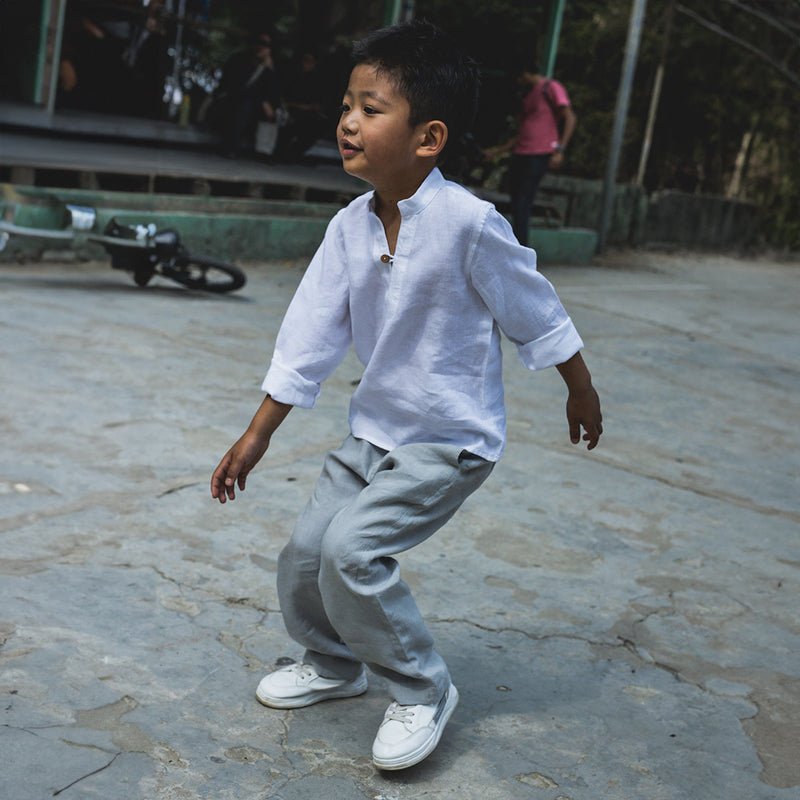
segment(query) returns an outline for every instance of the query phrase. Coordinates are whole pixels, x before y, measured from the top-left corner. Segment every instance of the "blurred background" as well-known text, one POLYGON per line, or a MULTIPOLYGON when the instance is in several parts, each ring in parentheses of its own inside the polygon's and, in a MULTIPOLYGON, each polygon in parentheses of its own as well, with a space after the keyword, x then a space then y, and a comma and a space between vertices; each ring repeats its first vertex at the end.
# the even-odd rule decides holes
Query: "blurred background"
MULTIPOLYGON (((169 140, 194 146, 209 141, 205 111, 221 80, 226 62, 260 33, 270 36, 282 105, 313 104, 316 124, 311 137, 332 143, 337 108, 349 69, 348 56, 352 41, 377 26, 412 16, 428 18, 453 34, 480 63, 483 73, 481 110, 474 131, 473 149, 459 169, 459 178, 489 190, 503 190, 503 168, 482 162, 474 153, 510 137, 519 103, 513 65, 522 54, 552 55, 553 76, 566 86, 579 121, 562 174, 579 179, 602 180, 606 171, 634 0, 492 0, 418 0, 414 3, 322 0, 273 0, 267 4, 243 0, 1 0, 0 5, 0 125, 78 131, 77 118, 91 118, 91 133, 103 131, 103 119, 124 118, 174 128, 169 140), (553 16, 558 15, 559 28, 553 39, 553 16)), ((638 40, 624 131, 619 147, 616 180, 651 194, 666 190, 738 200, 758 207, 760 240, 774 248, 800 249, 800 2, 789 0, 647 0, 638 40)), ((154 130, 129 124, 126 135, 154 130)))

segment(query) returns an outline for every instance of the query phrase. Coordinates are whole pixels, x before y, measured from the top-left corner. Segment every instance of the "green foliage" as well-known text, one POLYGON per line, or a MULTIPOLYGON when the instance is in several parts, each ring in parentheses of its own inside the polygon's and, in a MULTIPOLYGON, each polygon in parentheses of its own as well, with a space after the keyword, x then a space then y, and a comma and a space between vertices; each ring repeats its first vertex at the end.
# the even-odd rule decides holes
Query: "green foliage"
MULTIPOLYGON (((675 13, 666 57, 663 85, 645 179, 648 192, 667 188, 721 195, 727 194, 745 134, 755 133, 739 196, 762 206, 765 234, 770 243, 796 249, 800 244, 800 85, 780 74, 776 63, 800 79, 800 2, 786 0, 722 2, 718 0, 683 0, 684 6, 701 19, 738 39, 734 42, 679 9, 675 13), (746 10, 768 11, 774 24, 746 10), (748 48, 760 49, 763 58, 748 48)), ((566 85, 579 120, 564 169, 570 175, 603 179, 633 0, 570 0, 565 7, 554 76, 566 85)), ((484 147, 509 138, 519 101, 510 64, 519 53, 542 44, 550 12, 550 0, 534 4, 520 0, 499 0, 490 5, 474 0, 418 0, 417 11, 451 32, 478 58, 484 71, 483 97, 476 137, 484 147)), ((628 182, 636 177, 670 0, 648 0, 617 180, 628 182)))
POLYGON ((423 0, 416 5, 417 16, 429 19, 448 31, 479 63, 483 74, 481 109, 475 129, 475 135, 480 144, 487 146, 510 137, 519 101, 519 92, 515 84, 514 63, 525 54, 537 51, 546 30, 548 16, 548 4, 523 3, 518 0, 498 0, 490 4, 482 0, 423 0))

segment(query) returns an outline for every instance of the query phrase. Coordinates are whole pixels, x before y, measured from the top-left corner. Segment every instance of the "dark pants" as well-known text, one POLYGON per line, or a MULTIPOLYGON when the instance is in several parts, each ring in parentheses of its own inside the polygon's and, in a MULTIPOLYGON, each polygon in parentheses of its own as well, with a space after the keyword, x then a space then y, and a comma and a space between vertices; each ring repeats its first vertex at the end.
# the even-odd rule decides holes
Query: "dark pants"
POLYGON ((527 247, 528 241, 528 231, 531 213, 539 185, 547 170, 550 158, 550 154, 536 155, 521 155, 513 154, 511 160, 509 171, 509 185, 511 198, 513 230, 520 244, 527 247))
POLYGON ((263 106, 262 101, 259 97, 243 91, 241 94, 232 96, 227 116, 223 122, 222 135, 223 147, 226 154, 234 154, 244 150, 248 151, 253 149, 256 126, 259 120, 263 118, 263 106))

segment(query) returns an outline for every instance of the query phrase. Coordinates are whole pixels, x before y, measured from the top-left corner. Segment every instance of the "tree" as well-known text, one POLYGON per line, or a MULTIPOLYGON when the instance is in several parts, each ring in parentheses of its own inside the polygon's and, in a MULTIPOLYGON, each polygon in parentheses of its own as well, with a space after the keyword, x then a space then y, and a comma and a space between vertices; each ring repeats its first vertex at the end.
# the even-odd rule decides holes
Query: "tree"
MULTIPOLYGON (((795 0, 685 0, 677 5, 665 65, 663 86, 644 183, 648 192, 666 188, 725 195, 736 184, 739 197, 760 204, 764 215, 764 232, 770 242, 785 247, 800 248, 800 78, 800 4, 795 0)), ((564 12, 555 76, 566 85, 579 119, 565 169, 575 176, 601 179, 604 169, 632 0, 571 0, 564 12)), ((501 0, 490 7, 475 0, 418 0, 417 11, 451 32, 478 56, 484 72, 483 100, 476 137, 486 146, 507 136, 517 107, 511 63, 518 54, 536 46, 545 30, 550 3, 535 5, 519 0, 501 0)), ((660 60, 666 16, 670 0, 649 0, 617 180, 632 181, 636 176, 655 74, 660 60)))

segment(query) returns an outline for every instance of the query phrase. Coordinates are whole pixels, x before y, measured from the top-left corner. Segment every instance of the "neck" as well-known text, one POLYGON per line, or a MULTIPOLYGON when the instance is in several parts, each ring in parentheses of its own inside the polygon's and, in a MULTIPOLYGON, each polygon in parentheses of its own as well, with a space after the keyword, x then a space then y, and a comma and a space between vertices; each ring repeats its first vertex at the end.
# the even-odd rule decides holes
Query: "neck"
POLYGON ((390 253, 394 255, 402 219, 398 203, 413 196, 432 170, 427 170, 419 179, 402 188, 392 187, 396 190, 387 192, 379 190, 376 186, 375 195, 375 212, 383 225, 390 253))
POLYGON ((376 213, 382 217, 384 213, 390 213, 397 212, 398 203, 413 196, 424 182, 435 167, 425 165, 420 170, 410 173, 407 180, 384 187, 375 186, 376 213))
POLYGON ((531 87, 535 87, 545 79, 539 72, 534 73, 526 72, 524 78, 525 83, 531 87))
POLYGON ((394 254, 399 233, 400 226, 402 219, 397 202, 387 204, 376 192, 375 212, 379 218, 383 226, 390 254, 394 254))

